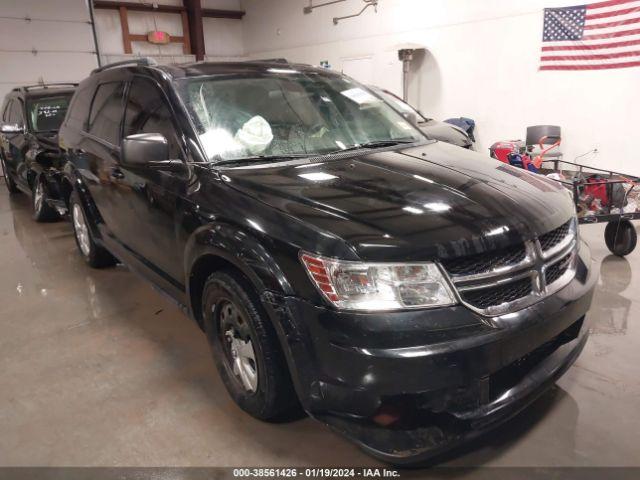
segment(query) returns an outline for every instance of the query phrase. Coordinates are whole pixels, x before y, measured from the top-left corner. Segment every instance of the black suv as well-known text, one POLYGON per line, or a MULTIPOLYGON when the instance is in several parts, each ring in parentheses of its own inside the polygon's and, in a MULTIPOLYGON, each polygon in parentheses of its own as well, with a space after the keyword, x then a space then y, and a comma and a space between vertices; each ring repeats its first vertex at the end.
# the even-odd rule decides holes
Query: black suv
POLYGON ((10 193, 16 193, 21 190, 32 195, 34 218, 38 221, 54 220, 66 211, 64 199, 69 193, 62 191, 63 174, 58 141, 58 130, 64 118, 76 85, 65 83, 19 87, 14 89, 6 96, 2 109, 2 120, 0 142, 0 157, 6 185, 10 193))
POLYGON ((280 418, 300 403, 305 411, 348 436, 373 455, 396 464, 418 462, 493 427, 521 410, 556 380, 575 360, 588 338, 588 311, 596 278, 588 247, 579 239, 572 196, 553 181, 446 143, 431 141, 365 87, 337 73, 308 66, 271 63, 202 63, 178 66, 157 66, 148 61, 100 68, 80 84, 60 132, 60 142, 69 161, 66 168, 73 191, 69 201, 78 249, 91 266, 106 266, 119 259, 175 299, 205 331, 221 376, 235 402, 250 414, 264 420, 280 418))

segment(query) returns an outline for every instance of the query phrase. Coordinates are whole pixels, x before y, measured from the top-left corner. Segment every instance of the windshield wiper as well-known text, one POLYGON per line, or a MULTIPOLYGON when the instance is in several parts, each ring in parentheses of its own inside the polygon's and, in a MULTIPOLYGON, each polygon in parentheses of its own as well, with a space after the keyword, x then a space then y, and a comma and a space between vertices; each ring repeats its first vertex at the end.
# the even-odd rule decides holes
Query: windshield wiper
POLYGON ((238 163, 258 161, 276 161, 292 159, 299 158, 306 158, 312 156, 312 154, 302 153, 297 154, 269 155, 259 155, 230 159, 221 160, 214 163, 214 165, 224 165, 238 163))
POLYGON ((398 145, 407 144, 412 144, 417 142, 419 140, 378 140, 354 145, 343 149, 330 152, 330 154, 335 154, 343 152, 364 149, 369 149, 389 147, 398 145))

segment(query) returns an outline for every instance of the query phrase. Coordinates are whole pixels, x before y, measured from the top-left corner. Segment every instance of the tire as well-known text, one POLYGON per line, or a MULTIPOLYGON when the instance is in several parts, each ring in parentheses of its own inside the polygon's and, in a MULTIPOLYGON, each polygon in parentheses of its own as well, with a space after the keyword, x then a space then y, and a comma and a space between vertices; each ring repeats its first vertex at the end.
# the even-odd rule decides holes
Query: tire
POLYGON ((5 184, 9 193, 14 194, 20 193, 15 182, 11 177, 5 162, 4 158, 0 156, 0 160, 2 165, 2 168, 5 184))
POLYGON ((52 206, 47 203, 48 195, 48 187, 44 179, 38 178, 33 186, 32 199, 33 217, 38 222, 50 222, 59 219, 59 216, 56 210, 52 206))
POLYGON ((620 221, 612 221, 608 223, 605 229, 605 242, 608 248, 614 255, 623 257, 629 254, 635 249, 637 242, 637 233, 635 228, 631 222, 627 220, 622 220, 620 221))
POLYGON ((88 264, 94 268, 103 268, 112 266, 117 263, 117 259, 104 248, 96 243, 86 217, 83 206, 78 195, 74 190, 70 198, 70 206, 69 210, 76 244, 81 255, 88 264))
POLYGON ((286 418, 298 410, 298 402, 275 330, 261 307, 256 293, 242 277, 234 272, 222 271, 211 274, 206 281, 203 292, 202 310, 205 330, 217 369, 230 395, 239 407, 257 419, 268 421, 278 421, 286 418), (249 374, 241 374, 243 367, 234 370, 237 362, 245 362, 244 367, 253 368, 255 379, 249 374))

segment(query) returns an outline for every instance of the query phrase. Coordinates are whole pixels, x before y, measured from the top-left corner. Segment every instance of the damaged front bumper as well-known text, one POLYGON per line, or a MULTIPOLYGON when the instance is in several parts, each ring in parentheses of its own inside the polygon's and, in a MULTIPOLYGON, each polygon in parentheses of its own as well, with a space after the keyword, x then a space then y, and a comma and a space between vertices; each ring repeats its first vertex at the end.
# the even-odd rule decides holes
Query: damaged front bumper
POLYGON ((430 310, 387 313, 345 313, 313 305, 299 298, 267 295, 263 300, 278 329, 301 403, 308 413, 359 444, 365 451, 382 460, 399 465, 420 464, 441 453, 478 436, 514 416, 537 398, 570 367, 582 350, 588 337, 589 323, 586 314, 590 306, 597 275, 587 245, 580 246, 576 276, 566 287, 537 303, 519 311, 487 319, 462 306, 430 310))

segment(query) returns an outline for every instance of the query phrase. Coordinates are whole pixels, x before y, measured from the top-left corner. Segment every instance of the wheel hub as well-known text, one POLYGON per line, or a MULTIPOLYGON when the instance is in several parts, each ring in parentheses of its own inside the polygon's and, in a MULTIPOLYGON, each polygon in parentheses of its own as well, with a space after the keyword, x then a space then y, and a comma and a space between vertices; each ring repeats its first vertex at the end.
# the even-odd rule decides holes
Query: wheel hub
POLYGON ((229 302, 224 302, 220 307, 220 322, 223 342, 228 364, 236 378, 245 390, 252 393, 256 391, 258 386, 258 373, 255 352, 252 341, 248 332, 248 327, 246 322, 239 310, 235 305, 229 302))

